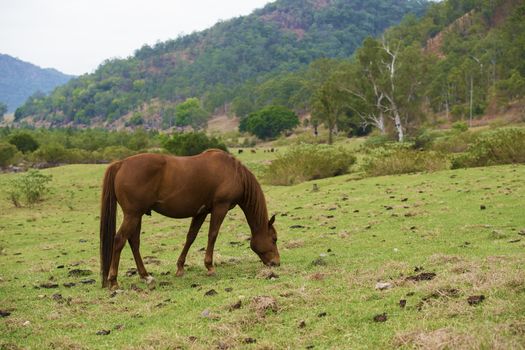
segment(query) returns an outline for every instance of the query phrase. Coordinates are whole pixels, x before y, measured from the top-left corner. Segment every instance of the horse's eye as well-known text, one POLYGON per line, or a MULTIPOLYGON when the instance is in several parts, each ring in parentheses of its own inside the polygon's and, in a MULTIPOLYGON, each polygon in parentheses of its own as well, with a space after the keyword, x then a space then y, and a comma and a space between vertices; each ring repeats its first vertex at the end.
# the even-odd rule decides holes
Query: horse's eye
POLYGON ((277 242, 277 238, 273 238, 273 242, 276 243, 277 242))

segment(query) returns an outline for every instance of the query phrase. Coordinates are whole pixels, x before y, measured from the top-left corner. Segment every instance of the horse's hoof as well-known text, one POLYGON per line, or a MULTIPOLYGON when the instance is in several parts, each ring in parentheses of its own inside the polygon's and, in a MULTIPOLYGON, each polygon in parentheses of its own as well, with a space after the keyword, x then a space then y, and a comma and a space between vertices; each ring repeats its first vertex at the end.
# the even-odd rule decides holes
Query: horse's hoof
POLYGON ((214 267, 213 269, 209 269, 207 273, 207 276, 215 276, 216 273, 214 267))
POLYGON ((184 274, 184 269, 178 269, 176 273, 176 277, 182 277, 184 274))
POLYGON ((120 290, 118 283, 115 282, 115 283, 110 284, 109 289, 111 291, 116 291, 120 290))
POLYGON ((147 276, 145 279, 145 281, 148 287, 148 289, 152 290, 155 289, 156 285, 156 283, 155 279, 151 276, 147 276))

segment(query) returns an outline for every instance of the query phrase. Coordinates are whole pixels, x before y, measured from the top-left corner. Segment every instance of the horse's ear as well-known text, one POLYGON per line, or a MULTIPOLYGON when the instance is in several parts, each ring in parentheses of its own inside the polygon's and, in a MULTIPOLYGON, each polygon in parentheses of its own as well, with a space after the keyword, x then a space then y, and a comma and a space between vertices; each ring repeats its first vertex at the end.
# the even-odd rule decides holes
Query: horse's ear
POLYGON ((269 221, 268 226, 271 227, 275 221, 275 215, 273 215, 269 221))

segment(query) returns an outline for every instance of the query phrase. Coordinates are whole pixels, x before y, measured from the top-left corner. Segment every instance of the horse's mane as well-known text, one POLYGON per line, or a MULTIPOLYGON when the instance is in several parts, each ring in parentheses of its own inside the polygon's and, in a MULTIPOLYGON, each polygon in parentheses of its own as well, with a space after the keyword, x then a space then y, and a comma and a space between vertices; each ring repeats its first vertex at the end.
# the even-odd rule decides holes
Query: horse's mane
POLYGON ((236 159, 235 158, 236 168, 236 172, 243 187, 243 195, 239 204, 245 213, 252 229, 266 225, 268 221, 268 216, 265 198, 261 187, 253 173, 236 159))

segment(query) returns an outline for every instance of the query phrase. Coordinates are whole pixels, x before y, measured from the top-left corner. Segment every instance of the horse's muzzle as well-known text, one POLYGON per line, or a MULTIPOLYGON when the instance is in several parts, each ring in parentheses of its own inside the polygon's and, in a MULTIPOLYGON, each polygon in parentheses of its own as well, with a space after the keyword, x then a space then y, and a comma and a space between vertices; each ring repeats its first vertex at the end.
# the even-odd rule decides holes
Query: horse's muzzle
POLYGON ((267 263, 267 266, 273 267, 277 267, 280 266, 280 261, 276 260, 278 261, 271 261, 267 263))

